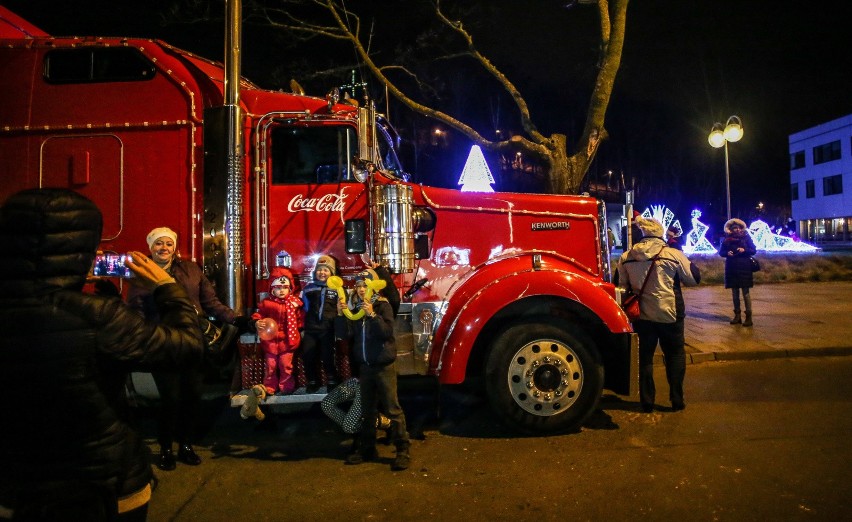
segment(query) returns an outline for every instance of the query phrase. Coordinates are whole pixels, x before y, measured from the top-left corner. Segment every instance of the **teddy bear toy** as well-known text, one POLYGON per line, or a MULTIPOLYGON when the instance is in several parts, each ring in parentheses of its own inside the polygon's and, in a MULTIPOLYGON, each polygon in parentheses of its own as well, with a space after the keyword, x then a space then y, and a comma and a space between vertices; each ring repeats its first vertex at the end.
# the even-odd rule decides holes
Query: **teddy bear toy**
POLYGON ((266 390, 264 386, 260 384, 256 384, 250 389, 247 397, 240 411, 241 418, 245 420, 253 417, 260 421, 264 421, 265 415, 259 406, 262 401, 266 398, 266 390))

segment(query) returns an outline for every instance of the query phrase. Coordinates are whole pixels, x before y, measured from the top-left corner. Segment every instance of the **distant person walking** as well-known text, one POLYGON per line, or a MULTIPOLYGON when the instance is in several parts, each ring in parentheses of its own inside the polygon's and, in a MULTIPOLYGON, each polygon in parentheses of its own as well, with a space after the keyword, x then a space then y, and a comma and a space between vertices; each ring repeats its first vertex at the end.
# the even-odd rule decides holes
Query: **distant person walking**
POLYGON ((655 398, 655 385, 653 375, 653 358, 658 342, 663 352, 672 410, 676 411, 685 409, 683 386, 686 368, 684 330, 685 307, 680 285, 693 286, 700 282, 700 272, 680 250, 668 247, 664 239, 664 230, 661 224, 653 219, 639 217, 635 223, 643 237, 620 257, 617 267, 618 285, 638 293, 644 287, 640 297, 640 319, 632 324, 639 337, 640 399, 642 410, 647 413, 653 412, 655 398))
POLYGON ((752 303, 749 289, 753 286, 753 262, 752 258, 756 253, 756 248, 742 220, 735 218, 726 221, 724 228, 726 234, 719 249, 719 255, 725 258, 725 288, 731 288, 734 311, 730 324, 741 324, 745 326, 752 326, 752 303), (740 292, 742 292, 743 299, 745 306, 745 321, 743 321, 741 314, 740 292))

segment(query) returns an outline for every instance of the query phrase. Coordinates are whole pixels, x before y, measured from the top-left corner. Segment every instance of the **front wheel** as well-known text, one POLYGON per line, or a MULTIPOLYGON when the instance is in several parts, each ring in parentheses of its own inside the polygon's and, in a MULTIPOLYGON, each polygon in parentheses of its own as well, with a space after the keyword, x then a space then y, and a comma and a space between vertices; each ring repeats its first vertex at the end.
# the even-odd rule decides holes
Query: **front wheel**
POLYGON ((592 342, 580 329, 571 332, 550 323, 519 323, 508 328, 498 336, 489 355, 486 366, 486 387, 491 404, 499 416, 512 426, 529 433, 547 433, 562 432, 577 428, 595 410, 603 388, 603 368, 595 354, 592 342))

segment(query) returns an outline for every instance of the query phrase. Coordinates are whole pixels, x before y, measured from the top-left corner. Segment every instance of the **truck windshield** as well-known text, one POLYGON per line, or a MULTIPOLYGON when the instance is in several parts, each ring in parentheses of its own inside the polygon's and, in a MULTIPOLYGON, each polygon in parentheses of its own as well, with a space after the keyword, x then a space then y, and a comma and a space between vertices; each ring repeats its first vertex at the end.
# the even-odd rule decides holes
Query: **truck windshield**
POLYGON ((380 167, 387 173, 392 174, 398 178, 408 181, 409 176, 404 170, 397 153, 401 140, 396 132, 390 124, 384 118, 380 118, 376 126, 378 138, 377 141, 379 152, 379 156, 381 163, 380 167))
POLYGON ((351 127, 326 125, 309 127, 278 127, 271 131, 271 167, 273 184, 312 184, 335 183, 343 181, 354 181, 350 167, 350 161, 357 153, 357 141, 355 131, 351 127))

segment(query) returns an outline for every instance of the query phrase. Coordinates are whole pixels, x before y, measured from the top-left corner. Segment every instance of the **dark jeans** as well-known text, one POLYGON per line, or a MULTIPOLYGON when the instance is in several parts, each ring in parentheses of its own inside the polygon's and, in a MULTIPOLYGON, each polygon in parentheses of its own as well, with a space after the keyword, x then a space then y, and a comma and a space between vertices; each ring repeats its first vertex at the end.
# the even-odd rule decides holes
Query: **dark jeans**
POLYGON ((320 382, 318 364, 321 359, 325 374, 327 379, 337 380, 335 364, 335 356, 334 333, 333 329, 321 331, 305 331, 300 343, 303 353, 303 360, 306 380, 320 382))
POLYGON ((362 450, 376 446, 376 422, 380 403, 388 418, 392 421, 392 438, 397 447, 403 447, 407 448, 410 443, 404 413, 399 403, 397 393, 397 376, 395 364, 378 367, 372 367, 362 363, 359 374, 359 384, 361 388, 361 401, 363 412, 363 421, 361 435, 361 446, 362 450))
POLYGON ((158 443, 165 448, 171 448, 173 442, 177 439, 178 444, 192 444, 196 434, 198 414, 201 403, 201 394, 203 378, 200 368, 191 368, 176 372, 153 372, 153 376, 161 398, 158 425, 158 443))
POLYGON ((639 337, 640 393, 640 400, 643 407, 649 408, 654 404, 656 392, 653 375, 653 358, 658 342, 662 350, 666 371, 666 375, 669 386, 669 395, 672 406, 680 406, 684 405, 683 388, 686 366, 684 346, 684 318, 679 318, 675 323, 661 323, 644 320, 639 320, 633 323, 634 328, 639 337))

